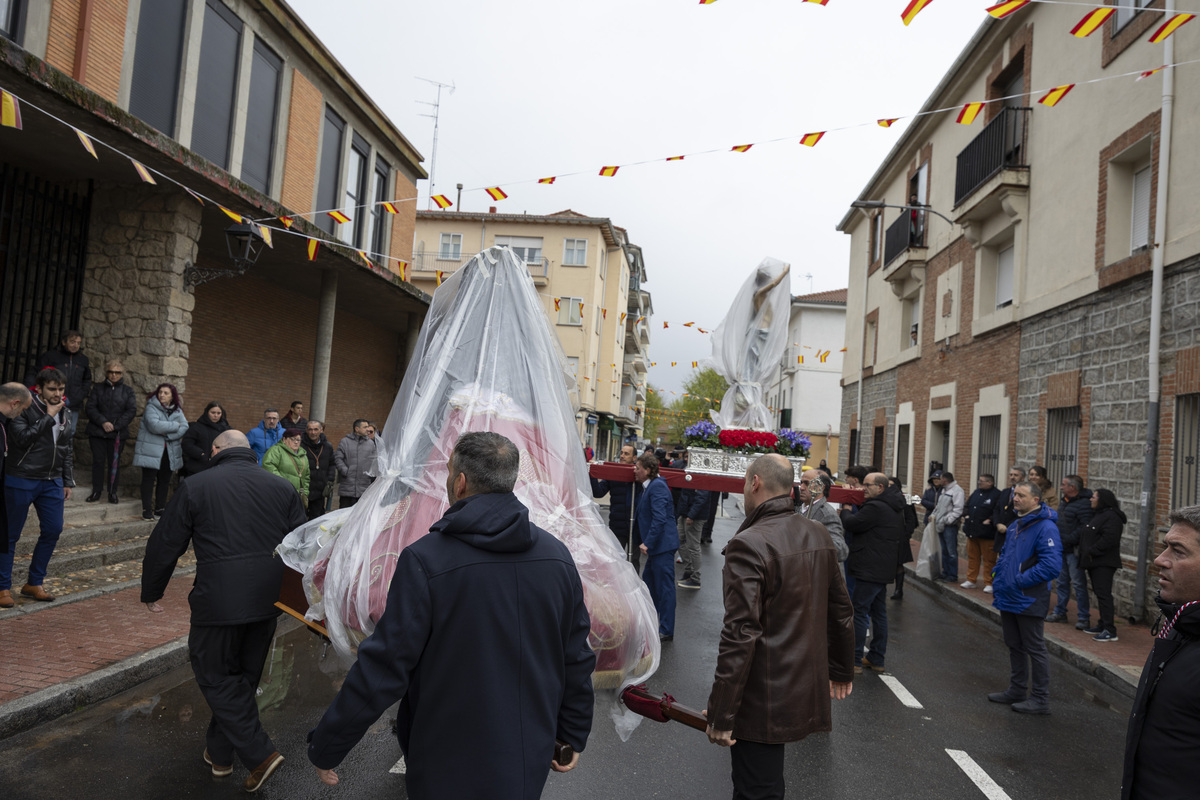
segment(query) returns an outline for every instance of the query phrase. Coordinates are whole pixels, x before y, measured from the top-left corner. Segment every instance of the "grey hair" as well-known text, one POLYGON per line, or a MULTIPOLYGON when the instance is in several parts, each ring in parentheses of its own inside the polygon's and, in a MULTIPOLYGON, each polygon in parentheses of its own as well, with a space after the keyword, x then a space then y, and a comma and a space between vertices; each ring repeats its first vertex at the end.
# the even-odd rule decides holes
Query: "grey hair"
POLYGON ((463 434, 457 441, 451 459, 451 476, 464 475, 470 490, 475 494, 505 493, 513 490, 518 475, 520 456, 518 449, 512 441, 495 432, 480 431, 463 434))
POLYGON ((1021 477, 1021 480, 1025 478, 1027 474, 1025 469, 1017 466, 1010 467, 1010 471, 1015 471, 1019 473, 1021 477))
POLYGON ((1169 526, 1180 524, 1191 528, 1200 535, 1200 505, 1194 505, 1173 510, 1169 513, 1167 521, 1169 526))
POLYGON ((1014 490, 1019 487, 1025 487, 1030 494, 1030 495, 1039 500, 1043 499, 1043 493, 1041 487, 1034 482, 1030 481, 1020 481, 1013 486, 1014 490))
POLYGON ((1084 487, 1084 483, 1081 477, 1077 475, 1069 475, 1064 478, 1065 481, 1074 488, 1077 492, 1082 491, 1084 487))
POLYGON ((31 398, 31 394, 28 388, 18 382, 12 382, 8 383, 0 384, 0 402, 10 402, 19 399, 22 403, 29 402, 31 398))

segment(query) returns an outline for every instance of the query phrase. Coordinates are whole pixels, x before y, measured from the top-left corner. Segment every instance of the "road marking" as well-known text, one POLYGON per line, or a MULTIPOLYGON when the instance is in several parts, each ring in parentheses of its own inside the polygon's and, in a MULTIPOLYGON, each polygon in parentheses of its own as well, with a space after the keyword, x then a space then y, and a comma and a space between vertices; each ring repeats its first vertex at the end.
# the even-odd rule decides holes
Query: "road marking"
POLYGON ((1011 800, 1008 794, 964 751, 947 749, 946 751, 989 800, 1011 800))
POLYGON ((392 774, 406 774, 406 765, 404 757, 402 755, 399 760, 390 768, 389 773, 392 774))
POLYGON ((902 685, 900 681, 891 675, 883 674, 878 676, 907 708, 922 709, 923 705, 902 685))

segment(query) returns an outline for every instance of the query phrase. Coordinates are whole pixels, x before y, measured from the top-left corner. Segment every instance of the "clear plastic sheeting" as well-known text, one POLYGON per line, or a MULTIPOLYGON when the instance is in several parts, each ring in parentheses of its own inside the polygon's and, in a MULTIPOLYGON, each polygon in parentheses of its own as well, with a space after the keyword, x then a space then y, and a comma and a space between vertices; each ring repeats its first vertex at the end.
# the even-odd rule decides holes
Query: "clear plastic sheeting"
POLYGON ((657 669, 660 652, 657 617, 648 592, 592 501, 587 469, 576 428, 573 379, 525 265, 507 249, 493 248, 478 254, 437 289, 419 336, 414 356, 383 431, 376 478, 357 504, 317 519, 289 534, 278 551, 288 565, 302 574, 311 620, 323 619, 338 654, 350 662, 357 644, 371 634, 383 611, 398 555, 403 548, 425 535, 447 508, 447 461, 461 433, 492 430, 514 441, 520 452, 520 470, 514 493, 530 510, 530 520, 566 544, 578 567, 592 624, 590 642, 597 656, 594 686, 614 689, 643 681, 657 669))
POLYGON ((791 297, 788 264, 772 258, 765 258, 741 287, 724 319, 712 334, 712 366, 730 385, 722 400, 720 411, 710 411, 712 418, 722 428, 737 428, 771 430, 776 427, 774 418, 765 403, 763 386, 779 363, 787 344, 791 297))

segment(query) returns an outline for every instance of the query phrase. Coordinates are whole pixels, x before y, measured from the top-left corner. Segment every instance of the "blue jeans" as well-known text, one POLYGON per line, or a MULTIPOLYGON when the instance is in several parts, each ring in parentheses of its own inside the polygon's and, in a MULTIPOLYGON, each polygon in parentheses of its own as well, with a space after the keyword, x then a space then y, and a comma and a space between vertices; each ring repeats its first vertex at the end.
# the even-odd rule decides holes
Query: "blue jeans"
POLYGON ((673 636, 676 602, 676 585, 674 562, 675 552, 673 551, 647 556, 642 577, 647 586, 659 618, 660 634, 673 636))
POLYGON ((957 525, 951 525, 944 528, 938 536, 942 551, 942 577, 949 581, 956 581, 958 574, 958 537, 959 529, 957 525))
POLYGON ((1064 554, 1062 570, 1056 582, 1058 601, 1054 613, 1059 615, 1066 616, 1070 594, 1070 585, 1074 588, 1077 606, 1078 619, 1085 622, 1090 622, 1090 603, 1084 570, 1079 565, 1079 559, 1076 551, 1064 554))
POLYGON ((888 636, 886 598, 886 584, 869 582, 860 579, 856 579, 852 600, 854 611, 855 649, 855 660, 860 661, 863 656, 869 620, 872 633, 870 647, 867 654, 871 662, 877 665, 883 665, 885 656, 888 636))
POLYGON ((16 546, 27 518, 30 504, 34 505, 40 524, 40 534, 32 556, 27 583, 33 586, 42 586, 50 559, 63 528, 64 494, 61 480, 32 480, 7 475, 4 489, 9 530, 9 552, 0 555, 0 590, 11 590, 13 565, 16 546))

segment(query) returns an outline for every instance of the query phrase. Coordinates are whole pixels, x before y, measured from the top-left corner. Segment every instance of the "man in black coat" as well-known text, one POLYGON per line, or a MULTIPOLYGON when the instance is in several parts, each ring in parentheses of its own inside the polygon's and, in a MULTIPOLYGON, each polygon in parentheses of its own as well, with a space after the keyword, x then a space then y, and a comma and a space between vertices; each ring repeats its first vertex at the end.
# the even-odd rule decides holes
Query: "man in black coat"
POLYGON ((887 642, 886 585, 895 579, 899 543, 904 536, 903 514, 906 502, 899 489, 891 484, 884 473, 873 472, 867 475, 863 483, 865 501, 855 514, 844 517, 844 524, 849 540, 850 554, 846 563, 848 573, 855 579, 852 600, 855 622, 855 672, 861 672, 864 666, 879 672, 883 672, 887 642), (872 632, 870 650, 864 655, 868 621, 872 632))
POLYGON ((1079 562, 1078 545, 1082 530, 1091 520, 1095 513, 1091 506, 1091 491, 1085 488, 1083 479, 1077 475, 1069 475, 1061 480, 1057 524, 1062 542, 1063 561, 1061 573, 1056 581, 1058 604, 1046 618, 1047 622, 1067 622, 1068 605, 1073 588, 1075 597, 1077 615, 1076 630, 1090 629, 1090 600, 1085 574, 1079 562))
POLYGON ((960 586, 965 589, 977 588, 977 580, 984 583, 984 591, 991 594, 992 574, 996 560, 992 544, 995 537, 995 517, 1002 492, 995 487, 994 475, 982 473, 977 480, 977 488, 969 497, 964 515, 962 529, 967 539, 968 565, 966 579, 960 586))
POLYGON ((229 429, 215 438, 210 468, 181 482, 149 539, 143 563, 141 599, 153 613, 163 611, 157 602, 164 594, 177 561, 191 542, 197 559, 196 576, 188 601, 191 608, 190 659, 198 686, 212 712, 203 756, 216 778, 232 774, 235 753, 251 772, 244 785, 247 790, 256 791, 284 760, 259 721, 255 692, 275 634, 283 563, 272 554, 287 533, 307 522, 299 496, 288 481, 262 469, 243 432, 229 429))
POLYGON ((63 334, 57 347, 52 348, 41 355, 32 369, 26 376, 26 386, 32 386, 36 380, 36 374, 46 367, 53 367, 64 373, 66 405, 70 421, 69 435, 74 437, 80 412, 89 396, 93 378, 88 357, 81 352, 82 334, 76 330, 68 330, 63 334))
POLYGON ((520 455, 511 441, 493 432, 463 434, 450 457, 447 489, 451 507, 427 535, 400 551, 385 610, 373 634, 359 646, 358 657, 336 698, 309 737, 309 756, 323 782, 332 785, 339 780, 334 770, 379 716, 400 699, 396 730, 407 761, 407 796, 413 800, 486 797, 490 800, 532 800, 540 796, 550 768, 563 773, 575 767, 588 738, 593 714, 592 672, 596 660, 587 642, 590 624, 578 572, 567 547, 529 521, 528 509, 513 495, 520 455), (576 754, 566 765, 552 763, 556 737, 572 747, 576 754))
MULTIPOLYGON (((9 420, 19 415, 32 404, 32 396, 28 389, 20 383, 14 382, 0 385, 0 413, 3 417, 0 421, 0 433, 3 437, 4 447, 0 452, 0 555, 8 554, 10 550, 9 543, 9 530, 7 518, 7 506, 4 499, 4 460, 7 456, 8 444, 7 424, 9 420)), ((0 599, 0 607, 11 607, 15 604, 9 596, 7 603, 0 599)))
MULTIPOLYGON (((636 570, 640 570, 640 538, 634 530, 634 541, 630 543, 631 520, 637 497, 640 497, 641 487, 632 481, 620 481, 590 478, 593 498, 609 495, 609 527, 622 545, 636 570)), ((636 448, 631 444, 622 445, 618 463, 633 465, 637 456, 636 448)))
POLYGON ((301 441, 301 446, 307 456, 309 464, 309 498, 307 512, 310 519, 314 519, 327 513, 327 504, 331 496, 336 473, 336 467, 334 461, 334 448, 325 436, 323 423, 316 420, 308 420, 305 427, 306 432, 301 441))
POLYGON ((1168 518, 1169 530, 1164 539, 1165 549, 1154 562, 1159 572, 1160 595, 1156 600, 1163 614, 1154 644, 1143 669, 1128 726, 1121 799, 1195 797, 1200 778, 1200 702, 1200 628, 1200 540, 1200 505, 1173 511, 1168 518))
POLYGON ((1008 471, 1008 487, 1002 491, 996 502, 997 509, 993 517, 993 522, 995 529, 995 538, 993 542, 993 563, 995 563, 1003 549, 1007 529, 1018 517, 1013 504, 1013 492, 1016 484, 1025 480, 1026 474, 1025 469, 1014 466, 1008 471))
POLYGON ((133 388, 123 382, 124 367, 119 360, 109 360, 105 366, 105 380, 93 384, 87 407, 88 423, 86 430, 90 442, 92 458, 92 493, 86 498, 87 502, 96 502, 107 489, 110 504, 118 503, 119 469, 120 455, 129 437, 128 427, 136 415, 137 407, 133 388))

